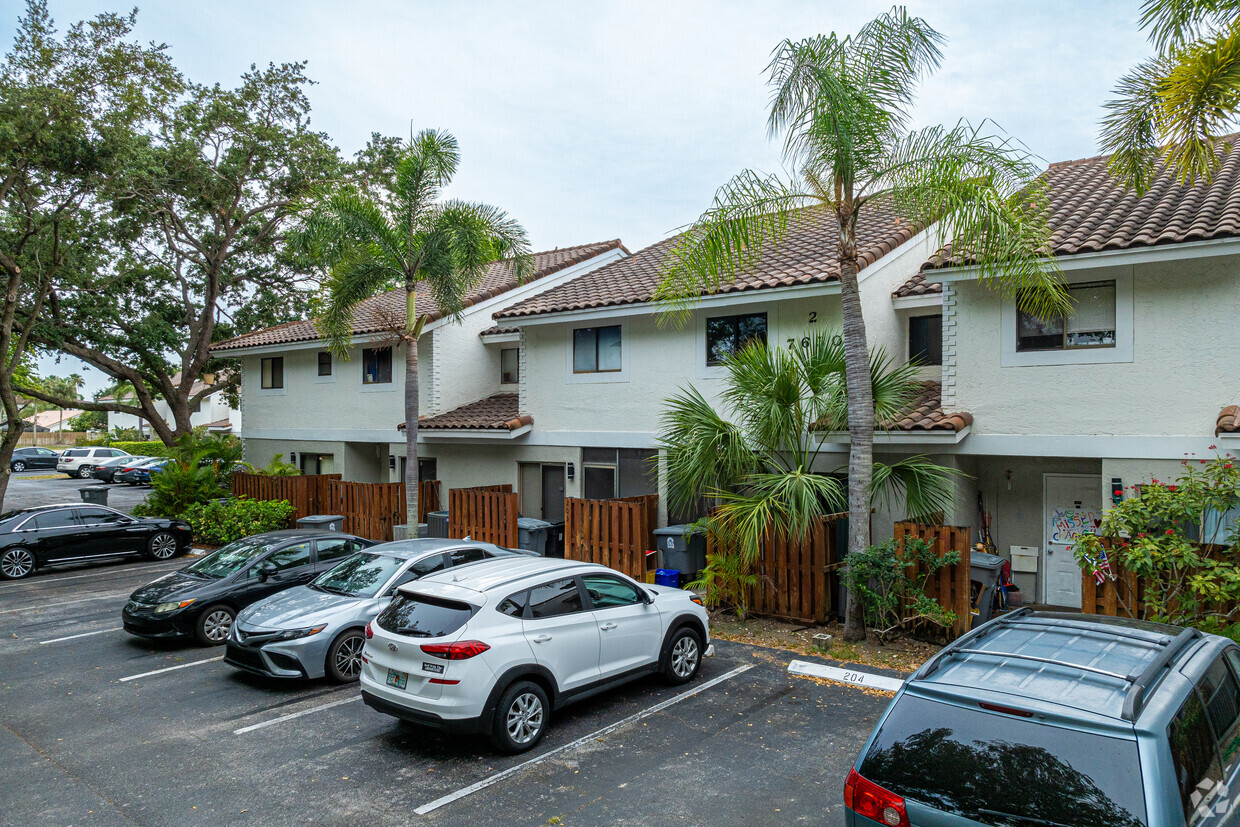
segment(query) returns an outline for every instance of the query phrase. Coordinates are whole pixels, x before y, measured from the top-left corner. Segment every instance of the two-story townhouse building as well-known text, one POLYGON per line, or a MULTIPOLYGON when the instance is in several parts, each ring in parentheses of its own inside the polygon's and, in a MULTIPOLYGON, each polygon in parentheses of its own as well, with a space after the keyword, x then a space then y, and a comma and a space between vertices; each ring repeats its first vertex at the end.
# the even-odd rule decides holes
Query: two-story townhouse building
MULTIPOLYGON (((400 288, 368 299, 358 306, 354 315, 352 343, 344 360, 327 350, 313 320, 295 321, 246 334, 212 345, 215 355, 240 359, 242 377, 240 396, 244 426, 241 430, 247 461, 264 466, 276 455, 299 466, 306 473, 341 473, 346 480, 369 482, 403 481, 406 450, 403 434, 397 429, 404 421, 404 354, 396 332, 404 325, 405 293, 400 288)), ((505 331, 490 331, 494 311, 523 300, 628 255, 618 240, 535 253, 533 275, 521 283, 504 262, 496 262, 467 298, 460 319, 443 316, 429 292, 419 285, 416 303, 428 319, 418 343, 420 409, 432 431, 438 423, 468 422, 472 411, 489 409, 517 392, 521 375, 517 350, 505 331)), ((449 488, 489 481, 462 467, 455 472, 439 467, 432 450, 421 461, 421 478, 442 478, 449 488)), ((478 442, 484 454, 494 435, 489 429, 443 428, 466 442, 478 442)), ((520 436, 521 429, 502 429, 507 437, 520 436)))

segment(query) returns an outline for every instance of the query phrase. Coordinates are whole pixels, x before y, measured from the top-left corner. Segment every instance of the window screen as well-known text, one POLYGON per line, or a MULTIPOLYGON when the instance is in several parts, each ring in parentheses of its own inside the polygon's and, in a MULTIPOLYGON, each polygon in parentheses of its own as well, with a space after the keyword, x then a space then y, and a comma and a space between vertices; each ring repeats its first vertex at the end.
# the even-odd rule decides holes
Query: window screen
POLYGON ((270 357, 261 359, 261 388, 268 389, 283 388, 283 357, 270 357))
POLYGON ((363 348, 363 384, 383 384, 392 382, 392 347, 384 347, 380 348, 363 348))
POLYGON ((942 315, 937 315, 913 317, 909 318, 909 358, 925 365, 942 365, 942 315))
POLYGON ((621 327, 617 325, 605 327, 576 329, 573 333, 573 369, 575 373, 615 372, 621 371, 621 327))
POLYGON ((616 468, 612 466, 585 466, 583 470, 584 478, 584 499, 612 499, 616 497, 615 486, 616 468))

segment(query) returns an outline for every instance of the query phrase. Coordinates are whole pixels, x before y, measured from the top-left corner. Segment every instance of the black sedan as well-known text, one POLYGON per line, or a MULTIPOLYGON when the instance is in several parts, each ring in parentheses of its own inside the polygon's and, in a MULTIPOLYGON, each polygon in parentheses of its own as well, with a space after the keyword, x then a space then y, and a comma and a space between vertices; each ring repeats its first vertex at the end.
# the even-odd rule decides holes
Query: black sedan
POLYGON ((123 463, 114 471, 113 477, 113 481, 119 483, 123 482, 132 485, 137 485, 137 474, 143 468, 162 459, 158 457, 143 457, 135 460, 123 463))
POLYGON ((59 457, 59 453, 50 449, 37 447, 22 447, 14 450, 9 469, 13 472, 22 472, 27 470, 46 469, 55 469, 59 457))
POLYGON ((225 643, 237 612, 249 604, 282 590, 307 583, 356 552, 376 544, 369 540, 338 532, 299 529, 264 533, 241 539, 224 547, 180 570, 150 583, 134 591, 123 610, 123 627, 133 635, 150 638, 196 637, 205 646, 225 643))
POLYGON ((141 460, 149 459, 148 457, 136 456, 123 456, 105 460, 93 467, 91 476, 106 483, 114 482, 114 475, 122 469, 141 460))
POLYGON ((191 527, 183 521, 160 518, 139 519, 104 506, 71 504, 46 506, 13 511, 0 515, 0 578, 21 579, 40 567, 140 554, 152 560, 167 560, 188 549, 193 541, 191 527))

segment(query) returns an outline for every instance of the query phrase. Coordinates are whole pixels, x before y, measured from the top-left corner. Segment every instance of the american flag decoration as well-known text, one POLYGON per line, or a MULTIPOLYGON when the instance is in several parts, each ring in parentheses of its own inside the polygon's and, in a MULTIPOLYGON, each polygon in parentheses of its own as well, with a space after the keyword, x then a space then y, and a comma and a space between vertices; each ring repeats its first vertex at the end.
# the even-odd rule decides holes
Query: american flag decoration
POLYGON ((1096 563, 1095 576, 1100 586, 1103 583, 1104 575, 1114 581, 1115 576, 1110 566, 1108 558, 1105 550, 1100 550, 1096 563))

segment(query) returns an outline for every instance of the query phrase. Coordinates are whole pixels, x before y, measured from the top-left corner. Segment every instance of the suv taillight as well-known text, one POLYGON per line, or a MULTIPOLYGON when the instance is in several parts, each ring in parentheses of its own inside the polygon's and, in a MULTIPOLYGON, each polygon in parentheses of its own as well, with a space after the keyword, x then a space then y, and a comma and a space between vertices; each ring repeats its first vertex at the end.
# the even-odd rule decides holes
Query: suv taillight
POLYGON ((368 639, 372 639, 374 634, 370 622, 368 622, 365 627, 365 637, 368 639))
POLYGON ((450 644, 425 644, 420 647, 423 652, 434 657, 450 660, 462 660, 474 657, 490 649, 489 645, 477 640, 455 642, 450 644))
POLYGON ((886 790, 861 776, 855 769, 851 769, 847 778, 844 790, 844 798, 845 806, 857 814, 889 827, 911 827, 905 807, 904 799, 886 790))

